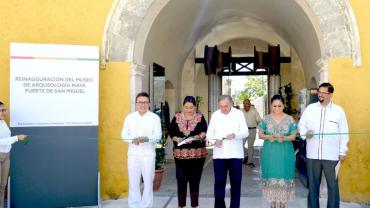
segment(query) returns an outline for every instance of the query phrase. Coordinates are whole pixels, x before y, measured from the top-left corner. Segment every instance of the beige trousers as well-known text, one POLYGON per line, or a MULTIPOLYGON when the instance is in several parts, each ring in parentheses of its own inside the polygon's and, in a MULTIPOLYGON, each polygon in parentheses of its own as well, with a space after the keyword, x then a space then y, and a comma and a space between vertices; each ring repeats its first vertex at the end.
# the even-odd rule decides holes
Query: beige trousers
POLYGON ((247 151, 248 153, 248 162, 246 163, 250 164, 248 163, 253 163, 254 159, 253 161, 254 145, 254 144, 256 137, 256 129, 249 129, 249 136, 247 137, 248 147, 247 151))
POLYGON ((10 165, 10 158, 9 160, 10 153, 0 153, 0 207, 3 208, 4 206, 4 198, 5 190, 8 178, 10 165))

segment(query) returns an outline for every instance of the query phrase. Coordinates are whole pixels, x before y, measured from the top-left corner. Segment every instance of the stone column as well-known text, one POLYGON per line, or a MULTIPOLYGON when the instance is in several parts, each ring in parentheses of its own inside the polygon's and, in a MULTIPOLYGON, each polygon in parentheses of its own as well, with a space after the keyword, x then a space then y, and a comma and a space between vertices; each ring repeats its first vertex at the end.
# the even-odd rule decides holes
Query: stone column
POLYGON ((328 60, 325 58, 320 58, 320 59, 316 61, 316 64, 319 68, 320 77, 319 84, 323 83, 324 82, 328 82, 328 75, 329 77, 328 70, 328 60))
POLYGON ((218 109, 218 99, 221 94, 222 86, 222 82, 220 77, 216 75, 211 74, 210 76, 209 74, 208 80, 209 88, 208 86, 209 92, 209 97, 208 95, 209 105, 209 115, 210 115, 215 111, 218 109))
POLYGON ((279 87, 281 86, 281 80, 280 75, 271 75, 269 76, 268 77, 268 89, 267 106, 268 112, 270 112, 270 100, 272 96, 278 94, 279 87))
POLYGON ((269 97, 271 97, 276 94, 278 94, 278 92, 280 85, 280 75, 270 75, 269 78, 269 97))
MULTIPOLYGON (((316 65, 319 67, 319 71, 320 75, 319 85, 324 82, 328 82, 328 60, 324 58, 322 58, 316 61, 316 65)), ((326 179, 324 176, 324 174, 322 174, 322 177, 320 187, 320 197, 323 198, 327 198, 327 186, 326 179)))
POLYGON ((195 91, 197 83, 196 84, 195 64, 194 60, 195 58, 195 54, 194 49, 190 54, 186 60, 182 70, 181 83, 181 99, 182 99, 186 96, 190 95, 194 95, 196 94, 195 91))
POLYGON ((133 112, 135 111, 135 99, 137 94, 142 91, 142 82, 144 75, 145 65, 133 63, 131 63, 130 68, 130 111, 133 112))

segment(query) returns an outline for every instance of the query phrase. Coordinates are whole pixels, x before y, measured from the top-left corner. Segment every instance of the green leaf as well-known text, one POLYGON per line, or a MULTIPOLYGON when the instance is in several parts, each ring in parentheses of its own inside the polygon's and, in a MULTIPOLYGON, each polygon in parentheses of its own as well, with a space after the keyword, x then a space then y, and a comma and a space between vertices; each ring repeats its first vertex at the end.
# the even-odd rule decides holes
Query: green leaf
POLYGON ((267 76, 248 76, 244 85, 246 87, 241 92, 237 93, 237 103, 242 103, 245 99, 249 99, 251 100, 256 98, 262 96, 267 93, 267 76))

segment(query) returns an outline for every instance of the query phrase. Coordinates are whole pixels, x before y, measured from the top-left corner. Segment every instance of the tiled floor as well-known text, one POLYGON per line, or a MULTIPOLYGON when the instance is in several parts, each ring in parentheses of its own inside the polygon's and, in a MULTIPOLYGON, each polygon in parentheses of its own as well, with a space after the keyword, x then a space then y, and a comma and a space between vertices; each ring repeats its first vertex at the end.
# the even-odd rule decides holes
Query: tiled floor
MULTIPOLYGON (((241 196, 246 197, 257 198, 262 197, 262 193, 260 185, 260 160, 259 151, 257 150, 254 157, 256 168, 250 168, 249 166, 243 165, 242 191, 241 196)), ((214 175, 212 159, 210 155, 206 160, 200 186, 200 197, 213 198, 213 193, 214 175)), ((169 162, 166 166, 165 174, 159 191, 155 192, 155 196, 167 196, 172 194, 176 194, 177 189, 176 182, 175 173, 175 169, 173 161, 169 161, 169 162)), ((297 198, 303 197, 307 197, 307 190, 297 179, 296 184, 296 192, 297 198)), ((229 196, 229 192, 227 192, 227 196, 229 196)))
MULTIPOLYGON (((244 165, 243 172, 241 200, 241 208, 250 208, 269 207, 269 204, 263 199, 260 184, 260 171, 258 146, 255 156, 255 162, 256 166, 254 169, 244 165)), ((177 203, 175 169, 173 161, 169 161, 166 167, 164 178, 159 191, 155 192, 154 207, 157 208, 177 208, 177 203)), ((200 186, 200 191, 199 208, 209 208, 213 207, 213 185, 214 181, 212 160, 209 156, 206 161, 200 186)), ((306 203, 307 189, 296 179, 296 199, 293 201, 288 203, 287 207, 302 208, 306 207, 306 203)), ((100 207, 107 208, 123 208, 127 207, 127 199, 103 201, 100 207)), ((341 203, 341 208, 360 208, 360 204, 348 203, 341 203)), ((321 207, 326 207, 326 199, 321 199, 320 201, 321 207)), ((229 193, 227 190, 226 203, 227 205, 229 202, 229 193)), ((191 200, 188 197, 188 208, 191 200)))

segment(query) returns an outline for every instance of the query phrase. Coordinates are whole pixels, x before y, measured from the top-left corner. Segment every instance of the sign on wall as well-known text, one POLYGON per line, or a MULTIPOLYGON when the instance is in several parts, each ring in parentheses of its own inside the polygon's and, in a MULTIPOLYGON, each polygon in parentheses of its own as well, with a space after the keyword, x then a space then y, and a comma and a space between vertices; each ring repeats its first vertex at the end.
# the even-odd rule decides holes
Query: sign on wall
POLYGON ((60 45, 12 43, 10 50, 10 114, 10 127, 76 126, 98 126, 98 103, 99 71, 99 52, 98 47, 94 46, 60 45))
POLYGON ((10 49, 10 127, 13 135, 22 134, 28 135, 30 142, 26 145, 18 143, 12 145, 10 188, 10 208, 35 207, 41 208, 58 207, 68 207, 89 206, 98 204, 98 182, 99 178, 98 171, 98 119, 99 87, 99 51, 97 46, 91 46, 36 44, 12 43, 10 49))

